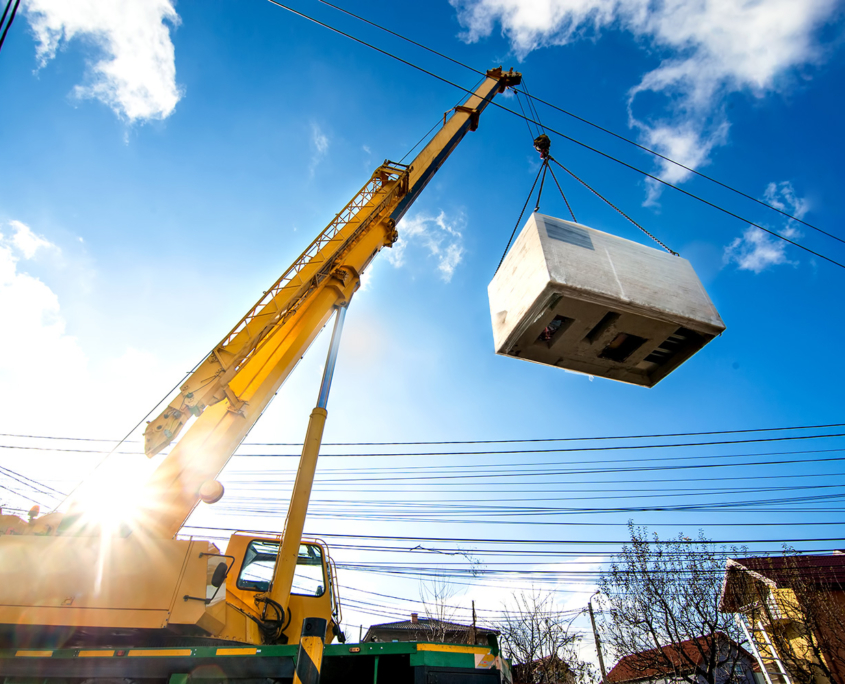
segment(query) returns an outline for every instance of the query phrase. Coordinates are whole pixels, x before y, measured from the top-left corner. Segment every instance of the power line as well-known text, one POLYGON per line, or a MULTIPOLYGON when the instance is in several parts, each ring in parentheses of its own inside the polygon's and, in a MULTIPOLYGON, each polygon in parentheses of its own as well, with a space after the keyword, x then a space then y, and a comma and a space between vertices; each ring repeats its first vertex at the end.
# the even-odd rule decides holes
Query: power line
MULTIPOLYGON (((565 115, 661 159, 747 199, 840 242, 845 243, 845 240, 781 209, 729 185, 709 175, 690 167, 646 146, 539 97, 529 94, 526 82, 523 80, 523 89, 513 88, 517 93, 525 96, 530 104, 539 102, 565 115)), ((475 73, 484 76, 485 72, 401 34, 325 0, 317 0, 319 2, 400 39, 475 73)), ((534 108, 535 125, 542 128, 536 108, 534 108)))
MULTIPOLYGON (((622 540, 559 540, 539 539, 531 540, 522 538, 516 539, 427 537, 413 536, 348 534, 334 533, 312 533, 302 535, 308 538, 330 539, 334 538, 349 539, 364 539, 421 542, 441 542, 470 544, 477 543, 482 543, 556 545, 576 545, 583 544, 591 546, 623 545, 632 543, 630 539, 622 540)), ((777 544, 790 543, 815 543, 838 542, 844 541, 841 536, 831 538, 807 538, 750 540, 746 539, 734 540, 709 540, 708 543, 715 545, 727 545, 769 543, 777 544)), ((219 531, 235 532, 235 529, 201 526, 187 525, 186 528, 205 529, 219 531)), ((664 543, 668 540, 643 540, 644 544, 655 544, 664 543)), ((241 532, 260 534, 265 534, 266 530, 237 530, 241 532)), ((692 539, 691 544, 696 541, 692 539)))
MULTIPOLYGON (((12 13, 7 23, 0 36, 0 48, 1 50, 9 30, 15 18, 20 2, 20 0, 15 0, 14 9, 13 7, 12 13)), ((5 20, 9 9, 12 3, 12 0, 8 0, 6 7, 0 20, 0 26, 1 28, 5 20)))
MULTIPOLYGON (((386 467, 370 466, 347 466, 339 468, 321 468, 321 476, 328 474, 370 473, 375 474, 386 472, 394 474, 404 474, 427 471, 438 472, 484 470, 488 472, 508 472, 516 469, 521 474, 547 474, 547 471, 530 471, 526 469, 542 466, 558 466, 591 465, 617 463, 636 463, 714 459, 725 459, 815 454, 840 453, 845 450, 840 447, 830 449, 821 449, 729 454, 719 453, 685 456, 624 458, 610 459, 592 459, 585 461, 562 460, 510 463, 480 463, 442 464, 427 466, 391 465, 386 467)), ((257 474, 271 475, 293 475, 296 469, 276 469, 230 471, 230 475, 237 472, 253 476, 257 474)), ((293 454, 238 454, 244 457, 297 457, 293 454)), ((456 455, 446 452, 437 452, 441 455, 456 455)), ((488 456, 501 452, 487 452, 488 456)), ((328 454, 321 457, 333 456, 328 454)))
MULTIPOLYGON (((610 451, 675 448, 684 448, 702 446, 722 446, 738 444, 750 444, 845 437, 845 433, 833 433, 835 434, 789 436, 734 440, 721 440, 701 442, 671 443, 673 444, 623 445, 542 449, 522 449, 487 451, 426 452, 354 453, 342 454, 343 457, 363 457, 432 456, 445 455, 450 456, 473 455, 507 455, 533 453, 564 453, 610 451)), ((240 454, 241 457, 262 457, 257 454, 240 454)), ((339 457, 341 454, 330 454, 339 457)))
POLYGON ((31 479, 5 467, 0 467, 0 473, 28 487, 41 494, 54 497, 59 496, 64 496, 64 494, 53 488, 31 479))
MULTIPOLYGON (((754 433, 836 428, 845 427, 845 423, 826 423, 828 424, 803 425, 690 432, 663 433, 607 436, 558 437, 518 439, 426 441, 354 442, 323 442, 323 446, 375 446, 442 445, 558 442, 642 439, 655 439, 673 437, 684 437, 754 433)), ((9 433, 0 433, 0 437, 53 440, 93 442, 106 442, 137 443, 138 440, 123 440, 36 435, 9 433)), ((243 442, 242 446, 301 446, 302 442, 243 442)))
MULTIPOLYGON (((661 184, 674 189, 689 197, 761 230, 798 248, 844 269, 844 264, 807 247, 785 236, 737 214, 659 177, 613 156, 550 127, 546 126, 547 130, 575 144, 602 156, 661 184)), ((277 0, 266 0, 272 4, 367 47, 467 93, 472 94, 470 90, 433 72, 317 19, 283 4, 277 0)), ((539 126, 538 122, 492 100, 490 104, 521 118, 530 120, 539 126)))

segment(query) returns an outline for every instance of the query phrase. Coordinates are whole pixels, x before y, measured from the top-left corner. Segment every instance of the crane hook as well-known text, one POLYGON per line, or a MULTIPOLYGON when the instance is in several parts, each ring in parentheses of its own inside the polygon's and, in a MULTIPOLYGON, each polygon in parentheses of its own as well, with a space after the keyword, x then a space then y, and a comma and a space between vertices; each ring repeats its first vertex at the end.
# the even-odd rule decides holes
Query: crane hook
POLYGON ((534 139, 534 148, 539 152, 541 159, 545 160, 549 158, 551 141, 548 135, 542 134, 534 139))

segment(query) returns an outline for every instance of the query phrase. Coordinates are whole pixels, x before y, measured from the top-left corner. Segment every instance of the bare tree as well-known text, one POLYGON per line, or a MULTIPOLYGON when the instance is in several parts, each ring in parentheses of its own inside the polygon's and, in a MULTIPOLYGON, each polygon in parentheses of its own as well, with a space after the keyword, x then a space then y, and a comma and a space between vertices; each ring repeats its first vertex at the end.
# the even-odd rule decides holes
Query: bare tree
POLYGON ((575 616, 565 614, 556 608, 553 594, 533 590, 517 592, 511 597, 511 601, 503 606, 503 618, 497 626, 500 632, 501 647, 504 655, 511 658, 514 665, 514 684, 587 684, 596 680, 595 671, 591 664, 581 660, 577 649, 583 636, 572 629, 572 622, 575 616))
POLYGON ((420 625, 425 634, 426 641, 440 642, 460 640, 465 641, 461 634, 456 634, 456 630, 461 631, 454 621, 454 617, 457 611, 457 606, 450 604, 450 600, 454 598, 460 591, 442 575, 435 575, 432 579, 420 583, 420 597, 425 618, 421 621, 420 625))
POLYGON ((728 566, 729 578, 726 601, 734 610, 741 613, 761 654, 774 665, 778 660, 794 681, 800 684, 812 684, 825 679, 835 684, 845 684, 845 556, 800 555, 788 547, 781 556, 732 559, 728 566))
POLYGON ((670 674, 673 681, 694 684, 729 684, 745 676, 738 665, 742 652, 738 646, 745 639, 733 616, 720 612, 720 594, 725 558, 738 550, 717 547, 700 532, 696 540, 683 536, 661 541, 656 534, 649 537, 646 529, 636 527, 629 521, 631 544, 625 546, 599 581, 601 592, 599 599, 603 609, 603 640, 617 658, 638 654, 626 662, 631 669, 647 678, 657 672, 670 674))

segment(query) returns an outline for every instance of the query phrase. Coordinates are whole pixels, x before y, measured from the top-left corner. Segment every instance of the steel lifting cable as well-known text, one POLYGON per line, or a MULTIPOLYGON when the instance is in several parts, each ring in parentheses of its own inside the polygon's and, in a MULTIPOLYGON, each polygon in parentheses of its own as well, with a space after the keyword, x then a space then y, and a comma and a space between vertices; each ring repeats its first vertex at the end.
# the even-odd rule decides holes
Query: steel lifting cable
POLYGON ((497 273, 503 262, 510 246, 518 229, 525 211, 529 203, 541 174, 545 167, 545 163, 539 170, 530 190, 515 226, 510 237, 494 274, 497 273))
POLYGON ((634 225, 669 253, 675 256, 681 256, 671 249, 660 240, 597 191, 583 180, 562 164, 551 156, 549 160, 553 161, 576 180, 634 225))
MULTIPOLYGON (((573 222, 577 222, 573 211, 568 200, 549 163, 551 158, 550 151, 551 141, 548 135, 544 133, 533 140, 534 147, 540 155, 546 168, 551 174, 572 218, 573 222)), ((535 208, 535 212, 539 211, 540 203, 540 197, 538 194, 538 200, 535 208)), ((544 186, 541 182, 540 195, 544 186)), ((544 170, 543 181, 545 178, 545 172, 544 170)))
MULTIPOLYGON (((521 100, 519 91, 514 90, 515 96, 516 101, 521 111, 527 127, 528 128, 529 136, 533 139, 535 136, 534 132, 531 129, 531 117, 528 116, 524 107, 521 100)), ((538 129, 538 136, 539 134, 539 127, 538 129)))
POLYGON ((534 211, 535 213, 539 211, 540 203, 545 181, 546 173, 549 167, 548 160, 544 158, 542 166, 542 176, 538 193, 537 201, 535 207, 534 211))
MULTIPOLYGON (((526 119, 529 135, 532 139, 534 147, 540 155, 542 163, 514 228, 505 248, 494 275, 500 268, 522 220, 523 216, 532 196, 538 180, 542 177, 534 212, 538 212, 547 171, 551 171, 549 160, 550 138, 544 133, 539 132, 545 130, 537 117, 535 121, 539 135, 535 138, 527 118, 526 119)), ((516 99, 524 115, 525 111, 519 98, 519 93, 517 90, 516 99)), ((569 203, 555 178, 555 182, 569 208, 569 203)), ((530 110, 530 99, 529 102, 529 112, 530 110)))
MULTIPOLYGON (((543 179, 540 186, 535 212, 539 211, 540 202, 545 176, 545 168, 552 170, 549 161, 553 161, 565 171, 643 232, 669 253, 675 256, 680 256, 651 233, 593 188, 554 158, 550 153, 551 140, 545 132, 545 128, 539 118, 539 114, 535 107, 534 112, 538 126, 544 132, 534 140, 534 146, 543 161, 543 179)), ((572 209, 557 179, 552 171, 552 175, 559 190, 573 219, 577 223, 572 209)), ((527 87, 523 81, 523 86, 530 99, 527 87)), ((532 103, 529 99, 529 108, 532 103)))
POLYGON ((549 170, 555 183, 558 188, 570 214, 573 222, 577 223, 577 220, 567 198, 558 181, 551 166, 549 164, 549 170))
POLYGON ((577 223, 573 210, 560 184, 554 174, 553 170, 549 164, 551 157, 550 152, 551 140, 546 131, 540 119, 539 113, 530 98, 525 79, 523 79, 523 86, 528 99, 529 110, 533 109, 534 118, 537 123, 538 131, 542 131, 533 141, 534 148, 539 153, 544 165, 543 179, 541 182, 540 190, 535 208, 535 212, 539 211, 542 192, 545 179, 546 170, 550 171, 557 187, 568 209, 573 221, 577 223))

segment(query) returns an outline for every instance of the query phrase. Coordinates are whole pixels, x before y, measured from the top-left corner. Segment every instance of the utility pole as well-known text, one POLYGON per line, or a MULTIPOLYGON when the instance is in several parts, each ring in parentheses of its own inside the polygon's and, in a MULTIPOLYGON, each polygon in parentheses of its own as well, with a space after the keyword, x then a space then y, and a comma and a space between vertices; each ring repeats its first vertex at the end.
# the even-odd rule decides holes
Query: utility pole
POLYGON ((602 684, 607 684, 607 675, 603 658, 600 639, 596 626, 592 604, 592 599, 598 592, 597 590, 590 598, 588 602, 588 607, 594 635, 597 653, 602 677, 602 684))
POLYGON ((472 602, 472 625, 470 633, 470 639, 469 643, 474 645, 477 641, 476 617, 475 604, 474 599, 472 602))

